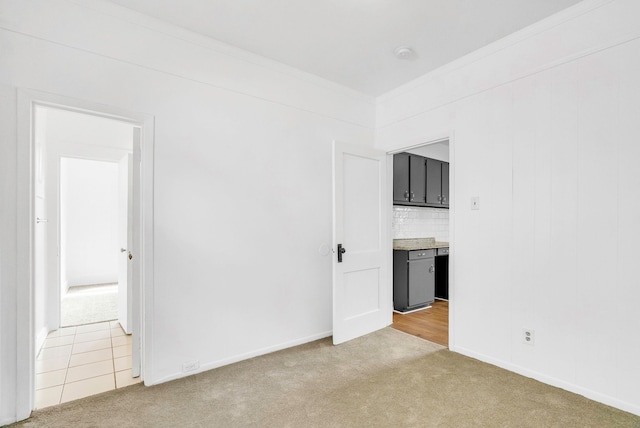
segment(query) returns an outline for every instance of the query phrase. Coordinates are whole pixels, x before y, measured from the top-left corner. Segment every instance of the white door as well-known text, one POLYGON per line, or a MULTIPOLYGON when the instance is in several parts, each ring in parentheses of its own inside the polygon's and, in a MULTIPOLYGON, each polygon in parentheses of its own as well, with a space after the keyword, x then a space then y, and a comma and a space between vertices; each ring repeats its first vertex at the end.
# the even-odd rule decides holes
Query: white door
POLYGON ((46 180, 45 161, 46 157, 44 139, 40 133, 40 129, 36 129, 37 134, 34 140, 35 144, 34 187, 35 192, 34 207, 36 220, 34 230, 34 284, 35 318, 36 352, 41 348, 48 332, 48 320, 46 316, 48 309, 47 298, 48 290, 54 287, 47 283, 47 270, 48 260, 47 243, 48 229, 47 200, 45 194, 45 178, 46 180))
POLYGON ((390 244, 386 236, 387 211, 391 203, 386 196, 386 153, 338 142, 334 142, 333 152, 334 156, 334 243, 333 278, 333 343, 338 344, 377 330, 392 323, 392 288, 387 273, 390 244))
POLYGON ((142 259, 141 242, 142 231, 141 218, 141 129, 134 126, 133 133, 133 149, 131 173, 131 192, 132 196, 130 200, 132 207, 131 220, 132 230, 130 243, 132 250, 129 259, 129 265, 132 272, 132 278, 130 299, 131 314, 132 318, 131 322, 132 338, 132 377, 138 377, 141 373, 141 335, 142 313, 142 277, 140 268, 142 259))
POLYGON ((133 205, 132 172, 133 162, 132 155, 128 154, 121 159, 118 164, 118 241, 119 245, 118 278, 118 320, 124 331, 128 334, 132 334, 132 302, 131 298, 132 290, 131 286, 133 274, 131 263, 129 255, 133 249, 132 240, 133 236, 132 232, 133 220, 133 205))
POLYGON ((140 264, 141 258, 140 233, 140 201, 141 135, 140 128, 133 128, 133 153, 122 158, 119 163, 119 237, 121 258, 119 264, 119 321, 126 333, 132 335, 132 376, 137 378, 141 374, 141 323, 142 305, 140 264))

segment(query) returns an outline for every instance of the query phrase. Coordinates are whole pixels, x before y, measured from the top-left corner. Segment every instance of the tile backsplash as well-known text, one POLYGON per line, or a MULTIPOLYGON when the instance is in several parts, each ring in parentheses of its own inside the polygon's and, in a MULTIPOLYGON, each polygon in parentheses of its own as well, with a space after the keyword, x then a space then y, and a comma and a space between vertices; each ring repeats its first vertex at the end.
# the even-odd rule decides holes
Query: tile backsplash
POLYGON ((392 224, 394 239, 403 239, 418 238, 435 237, 437 241, 449 242, 449 210, 445 209, 420 207, 394 206, 392 224))

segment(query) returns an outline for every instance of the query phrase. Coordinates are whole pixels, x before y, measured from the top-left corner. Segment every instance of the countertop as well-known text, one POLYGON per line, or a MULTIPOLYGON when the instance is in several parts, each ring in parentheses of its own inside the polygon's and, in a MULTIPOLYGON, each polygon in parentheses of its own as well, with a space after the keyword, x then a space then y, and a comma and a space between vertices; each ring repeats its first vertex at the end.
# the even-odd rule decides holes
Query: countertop
POLYGON ((440 248, 444 248, 449 247, 449 242, 444 242, 436 241, 435 238, 417 238, 413 239, 393 239, 393 250, 403 250, 407 251, 418 250, 422 250, 440 248))

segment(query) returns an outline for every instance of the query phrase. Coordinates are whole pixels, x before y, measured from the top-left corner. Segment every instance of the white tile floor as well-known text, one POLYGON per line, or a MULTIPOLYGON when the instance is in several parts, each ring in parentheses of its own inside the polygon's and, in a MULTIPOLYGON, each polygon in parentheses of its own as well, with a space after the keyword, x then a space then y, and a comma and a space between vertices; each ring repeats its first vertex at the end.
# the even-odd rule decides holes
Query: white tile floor
POLYGON ((36 408, 38 409, 70 401, 107 391, 131 385, 140 382, 140 378, 131 378, 132 354, 131 336, 125 334, 117 321, 112 321, 59 329, 49 334, 36 360, 36 408))

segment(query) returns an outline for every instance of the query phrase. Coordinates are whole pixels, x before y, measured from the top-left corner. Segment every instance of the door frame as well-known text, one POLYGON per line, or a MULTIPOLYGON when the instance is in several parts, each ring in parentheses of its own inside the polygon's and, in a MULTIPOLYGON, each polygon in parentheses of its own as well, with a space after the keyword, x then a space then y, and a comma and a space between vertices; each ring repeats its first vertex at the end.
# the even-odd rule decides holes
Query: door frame
MULTIPOLYGON (((387 190, 391 196, 390 208, 388 227, 388 234, 390 242, 390 248, 393 249, 393 231, 392 227, 393 211, 393 155, 399 153, 419 147, 442 142, 449 141, 449 244, 450 251, 449 258, 449 322, 448 326, 449 334, 449 349, 455 352, 455 299, 455 215, 454 215, 456 207, 455 198, 455 178, 455 170, 456 166, 455 157, 455 130, 448 130, 448 131, 432 135, 419 141, 405 142, 405 146, 387 151, 387 190)), ((393 265, 393 251, 390 250, 387 262, 391 268, 393 265)), ((392 277, 389 282, 392 296, 393 282, 392 277)), ((389 270, 392 275, 392 269, 389 270)))
POLYGON ((140 279, 136 297, 139 302, 137 310, 140 327, 139 343, 141 356, 141 377, 147 385, 152 383, 151 377, 152 369, 151 361, 153 308, 151 304, 153 300, 153 215, 154 117, 147 114, 134 112, 93 102, 30 89, 18 88, 17 93, 17 260, 17 338, 16 342, 17 368, 16 402, 17 420, 27 419, 35 406, 35 342, 34 321, 35 317, 34 258, 35 242, 34 238, 35 212, 34 208, 35 192, 34 174, 35 156, 34 121, 34 106, 40 105, 124 121, 141 128, 140 223, 134 226, 134 233, 140 234, 140 279))

